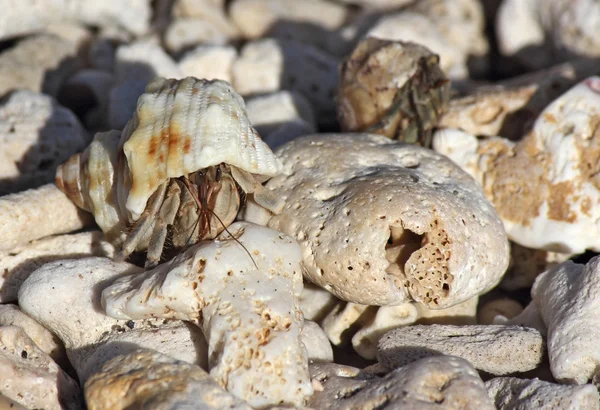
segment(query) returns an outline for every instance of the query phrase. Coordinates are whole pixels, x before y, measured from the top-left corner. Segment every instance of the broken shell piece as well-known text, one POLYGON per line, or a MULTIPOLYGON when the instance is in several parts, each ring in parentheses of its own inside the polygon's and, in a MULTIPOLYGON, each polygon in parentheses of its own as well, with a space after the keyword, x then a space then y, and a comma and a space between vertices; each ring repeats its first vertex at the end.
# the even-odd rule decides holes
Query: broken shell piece
POLYGON ((24 330, 16 326, 1 326, 0 331, 0 368, 2 372, 2 383, 0 383, 0 394, 5 396, 29 408, 56 410, 77 410, 83 408, 83 402, 79 388, 76 382, 72 379, 45 353, 28 336, 24 330))
POLYGON ((494 138, 478 141, 476 137, 456 130, 440 130, 434 137, 434 149, 449 157, 482 184, 487 198, 493 203, 503 221, 509 239, 525 247, 565 253, 581 253, 588 249, 600 251, 600 225, 596 223, 600 216, 600 207, 594 206, 600 202, 600 184, 597 177, 599 167, 600 139, 597 126, 600 113, 600 77, 590 77, 577 85, 549 105, 537 119, 532 131, 516 144, 501 138, 494 138))
POLYGON ((65 346, 68 358, 76 371, 82 384, 107 361, 120 354, 125 354, 140 348, 153 349, 177 359, 207 367, 208 355, 206 341, 197 327, 180 321, 150 320, 138 321, 116 320, 103 313, 101 306, 101 292, 106 285, 125 274, 139 273, 141 269, 133 265, 124 263, 115 263, 107 258, 94 257, 75 260, 64 260, 48 263, 30 275, 19 291, 19 303, 22 310, 60 338, 65 346))
POLYGON ((90 378, 85 385, 85 396, 89 410, 123 410, 137 408, 150 408, 158 410, 191 408, 206 410, 214 409, 247 410, 252 408, 241 400, 226 392, 200 367, 168 357, 152 350, 137 350, 129 354, 118 356, 104 364, 101 370, 90 378))
POLYGON ((333 364, 311 364, 311 377, 323 387, 323 391, 316 391, 308 404, 312 409, 371 409, 380 408, 429 409, 440 408, 474 410, 491 410, 495 408, 488 397, 483 382, 480 377, 467 361, 457 357, 447 356, 440 356, 423 359, 393 371, 381 378, 355 368, 333 364))
POLYGON ((552 374, 557 381, 570 384, 584 384, 592 378, 600 365, 600 347, 598 341, 600 330, 597 319, 600 305, 600 258, 596 257, 584 265, 567 261, 537 277, 531 292, 533 299, 548 329, 548 353, 552 374))
POLYGON ((537 379, 521 379, 513 377, 497 377, 485 382, 489 397, 492 399, 498 410, 526 409, 535 410, 552 410, 556 409, 573 410, 600 410, 600 396, 596 388, 592 385, 576 386, 568 386, 551 383, 537 379))
POLYGON ((43 237, 78 230, 93 223, 92 219, 73 204, 71 200, 53 184, 48 184, 41 187, 15 194, 7 195, 0 198, 0 251, 8 251, 18 246, 43 237))
POLYGON ((358 44, 354 51, 341 66, 340 83, 337 100, 338 118, 343 131, 365 131, 384 135, 393 139, 429 147, 433 128, 437 126, 440 116, 446 111, 450 94, 450 84, 438 64, 440 58, 424 47, 414 43, 367 38, 358 44))
POLYGON ((443 325, 416 325, 390 331, 379 341, 378 352, 378 358, 380 363, 389 369, 395 369, 424 357, 440 355, 450 355, 457 356, 469 361, 475 368, 496 375, 502 375, 533 370, 541 364, 544 352, 544 345, 542 337, 539 332, 534 329, 517 326, 490 325, 457 326, 443 325))
POLYGON ((305 397, 313 393, 308 374, 306 352, 301 339, 302 314, 300 310, 298 300, 302 287, 301 253, 298 245, 292 238, 270 229, 246 223, 235 223, 228 228, 235 240, 227 234, 222 234, 213 241, 201 243, 191 248, 171 263, 166 263, 144 273, 120 279, 103 291, 103 305, 110 316, 123 319, 156 317, 177 318, 193 321, 201 327, 209 344, 210 375, 232 394, 247 401, 252 406, 262 407, 271 404, 302 404, 305 397))
POLYGON ((72 112, 59 104, 51 97, 31 91, 22 90, 13 92, 4 99, 0 108, 0 195, 13 192, 17 192, 36 187, 52 181, 57 167, 72 155, 86 147, 92 139, 72 112))
POLYGON ((393 305, 416 300, 429 308, 440 309, 456 305, 490 289, 498 283, 508 264, 508 244, 497 214, 473 180, 445 157, 421 147, 394 142, 383 136, 364 134, 321 134, 298 138, 279 148, 278 154, 285 165, 284 172, 288 175, 272 178, 265 186, 287 201, 283 212, 272 217, 269 226, 295 237, 302 246, 307 278, 344 300, 367 305, 393 305))

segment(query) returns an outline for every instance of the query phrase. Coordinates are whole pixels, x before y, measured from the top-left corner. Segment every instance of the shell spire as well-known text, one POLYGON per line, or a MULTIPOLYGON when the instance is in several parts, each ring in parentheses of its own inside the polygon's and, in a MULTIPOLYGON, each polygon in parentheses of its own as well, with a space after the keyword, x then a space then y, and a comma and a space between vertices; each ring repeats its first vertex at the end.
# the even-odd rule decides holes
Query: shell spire
POLYGON ((176 178, 221 163, 226 163, 253 174, 268 176, 278 175, 283 165, 250 124, 242 97, 235 92, 230 84, 221 80, 202 80, 189 77, 182 80, 158 78, 148 85, 144 94, 139 98, 135 115, 123 132, 121 139, 131 178, 131 188, 125 205, 134 220, 142 214, 150 197, 160 185, 170 178, 176 178))

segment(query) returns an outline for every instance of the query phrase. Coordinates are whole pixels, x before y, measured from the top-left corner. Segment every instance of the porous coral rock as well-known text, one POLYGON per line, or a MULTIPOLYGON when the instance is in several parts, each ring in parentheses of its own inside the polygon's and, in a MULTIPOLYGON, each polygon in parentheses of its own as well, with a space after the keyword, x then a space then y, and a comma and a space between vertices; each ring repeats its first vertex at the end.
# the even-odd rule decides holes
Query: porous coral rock
POLYGON ((367 305, 394 305, 414 300, 434 309, 446 308, 465 301, 495 286, 508 265, 508 245, 499 218, 472 179, 446 158, 420 147, 392 142, 387 137, 365 134, 322 134, 297 138, 278 149, 277 153, 284 164, 284 174, 273 178, 265 185, 287 201, 284 210, 270 220, 269 226, 295 237, 302 246, 305 275, 313 282, 325 288, 341 299, 367 305))
POLYGON ((122 319, 138 319, 151 317, 178 318, 192 321, 201 327, 209 344, 209 364, 211 376, 231 393, 256 407, 263 407, 274 404, 302 404, 306 396, 312 394, 306 352, 301 339, 302 314, 299 307, 298 298, 302 289, 301 254, 298 244, 291 238, 277 231, 256 225, 240 222, 230 225, 228 230, 237 241, 224 232, 212 242, 203 242, 190 248, 172 263, 168 262, 142 274, 122 278, 103 291, 103 305, 110 316, 122 319))

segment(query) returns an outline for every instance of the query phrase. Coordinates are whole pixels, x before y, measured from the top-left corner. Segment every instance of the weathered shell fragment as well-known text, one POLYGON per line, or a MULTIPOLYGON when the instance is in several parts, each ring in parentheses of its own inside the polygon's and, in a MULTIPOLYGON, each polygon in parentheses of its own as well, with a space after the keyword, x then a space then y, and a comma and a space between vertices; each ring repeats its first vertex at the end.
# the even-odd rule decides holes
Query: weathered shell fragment
POLYGON ((22 90, 11 93, 2 102, 0 109, 0 195, 36 187, 52 181, 57 167, 72 155, 86 147, 92 139, 72 112, 59 104, 51 97, 31 91, 22 90))
POLYGON ((124 274, 139 273, 141 269, 133 265, 125 263, 115 263, 107 258, 96 257, 76 260, 65 260, 48 263, 29 276, 19 291, 19 303, 22 310, 60 338, 65 346, 68 358, 79 376, 80 382, 84 383, 90 375, 98 371, 105 362, 120 354, 129 353, 139 348, 153 349, 176 359, 198 364, 202 367, 207 367, 208 358, 206 341, 196 326, 179 321, 149 320, 139 321, 117 320, 104 314, 101 305, 101 293, 105 286, 124 274))
POLYGON ((568 261, 538 276, 531 291, 533 299, 548 330, 547 344, 551 370, 554 377, 558 382, 573 384, 584 384, 593 377, 600 364, 600 346, 598 342, 600 331, 597 320, 600 303, 600 259, 596 256, 585 265, 575 263, 568 261))
POLYGON ((491 138, 479 141, 476 137, 456 130, 441 130, 434 137, 434 149, 447 156, 476 179, 483 186, 486 196, 495 206, 504 223, 508 238, 522 246, 564 253, 583 253, 586 249, 600 250, 600 226, 596 222, 600 217, 600 192, 597 175, 600 141, 597 125, 600 114, 600 77, 590 77, 574 87, 547 107, 536 120, 532 132, 516 143, 500 138, 491 138))
POLYGON ((513 377, 498 377, 484 382, 489 396, 499 410, 552 410, 556 409, 571 410, 600 410, 600 397, 596 388, 592 385, 576 386, 568 386, 551 383, 537 379, 520 379, 513 377))
POLYGON ((544 346, 543 339, 540 333, 534 329, 518 326, 496 325, 453 326, 449 325, 416 325, 390 331, 380 339, 378 349, 378 361, 390 370, 411 363, 420 358, 439 355, 450 355, 457 356, 469 361, 475 368, 496 375, 503 375, 532 370, 538 367, 542 361, 544 352, 544 346))
POLYGON ((108 315, 121 319, 159 317, 190 320, 201 326, 209 344, 210 374, 222 386, 237 397, 244 399, 252 406, 262 407, 272 404, 302 404, 306 396, 312 394, 305 348, 301 340, 302 314, 299 307, 298 298, 302 288, 301 252, 297 243, 291 238, 276 231, 256 225, 241 222, 230 225, 229 230, 237 240, 224 233, 212 242, 203 242, 189 249, 172 263, 166 263, 144 273, 122 278, 103 291, 103 304, 108 315))
POLYGON ((123 410, 137 408, 151 408, 155 410, 164 410, 190 408, 208 410, 214 409, 251 410, 250 406, 234 396, 226 392, 200 367, 168 357, 152 350, 137 350, 129 354, 118 356, 104 364, 101 370, 90 378, 85 384, 85 396, 89 410, 123 410))
POLYGON ((53 184, 48 184, 35 189, 0 197, 0 251, 8 251, 31 241, 52 235, 75 231, 93 223, 92 218, 80 209, 62 192, 53 184))
POLYGON ((308 404, 311 408, 322 409, 370 409, 387 407, 414 410, 426 409, 471 410, 491 410, 495 408, 488 396, 482 380, 468 362, 457 357, 447 356, 437 356, 423 359, 393 371, 381 378, 352 367, 333 364, 311 364, 311 378, 322 385, 322 391, 317 390, 308 404))
POLYGON ((29 408, 35 408, 53 410, 80 410, 83 406, 83 402, 79 388, 76 382, 67 375, 49 356, 40 349, 24 330, 17 326, 1 326, 0 331, 0 370, 2 374, 2 383, 0 383, 0 393, 5 396, 29 408))
POLYGON ((431 142, 432 131, 447 108, 450 92, 450 84, 438 64, 439 58, 424 47, 414 43, 365 38, 341 66, 340 81, 337 99, 337 111, 342 131, 362 131, 381 134, 393 139, 429 147, 431 142))
POLYGON ((364 134, 323 134, 298 138, 279 148, 278 154, 284 164, 284 175, 271 179, 266 186, 287 201, 284 210, 270 220, 269 226, 295 237, 302 246, 307 278, 344 300, 369 305, 394 305, 414 300, 434 309, 446 308, 467 300, 496 285, 508 264, 508 245, 499 218, 472 179, 446 158, 418 146, 394 142, 383 136, 364 134))

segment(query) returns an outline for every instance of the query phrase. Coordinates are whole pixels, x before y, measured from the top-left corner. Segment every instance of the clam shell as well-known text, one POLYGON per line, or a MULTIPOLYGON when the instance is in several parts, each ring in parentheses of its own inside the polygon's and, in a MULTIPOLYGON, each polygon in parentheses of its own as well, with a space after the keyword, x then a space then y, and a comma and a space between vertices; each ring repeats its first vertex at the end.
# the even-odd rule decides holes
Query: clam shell
POLYGON ((123 132, 121 140, 129 169, 131 185, 125 206, 135 221, 145 209, 147 201, 157 188, 169 178, 176 178, 223 162, 254 174, 273 176, 281 172, 282 164, 260 137, 248 120, 244 101, 227 82, 219 80, 208 81, 189 77, 182 80, 165 79, 161 78, 155 80, 147 86, 146 93, 139 98, 136 113, 123 132))

